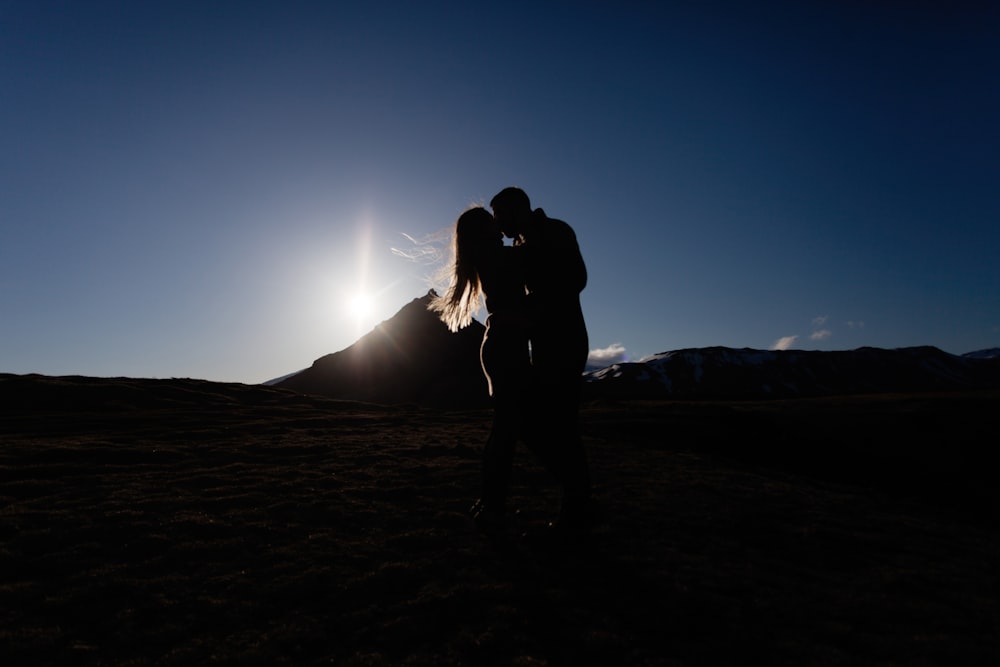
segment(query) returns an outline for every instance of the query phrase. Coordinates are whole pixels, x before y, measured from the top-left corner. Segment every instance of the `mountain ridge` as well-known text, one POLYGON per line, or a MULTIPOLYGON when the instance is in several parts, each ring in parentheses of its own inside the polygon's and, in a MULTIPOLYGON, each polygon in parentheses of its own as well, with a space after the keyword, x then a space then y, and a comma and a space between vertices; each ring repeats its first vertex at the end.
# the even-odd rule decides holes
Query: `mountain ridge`
POLYGON ((311 367, 274 382, 273 386, 335 398, 381 403, 409 403, 441 407, 470 407, 486 405, 488 401, 486 381, 479 362, 479 351, 485 327, 477 321, 454 334, 427 306, 437 294, 431 289, 425 296, 411 300, 390 319, 384 321, 349 347, 315 360, 311 367))
MULTIPOLYGON (((635 362, 619 363, 584 373, 584 399, 771 399, 873 393, 945 391, 1000 388, 1000 349, 993 348, 956 356, 929 345, 891 349, 865 347, 844 351, 766 350, 715 346, 662 352, 635 362)), ((436 293, 432 290, 422 297, 416 298, 346 349, 316 359, 310 368, 264 383, 290 390, 342 399, 391 404, 412 404, 436 407, 476 407, 490 405, 479 359, 479 350, 485 328, 479 321, 453 334, 427 306, 436 293)))
POLYGON ((891 349, 864 347, 846 351, 766 350, 721 347, 691 348, 657 354, 637 362, 617 364, 585 374, 585 396, 609 398, 678 398, 757 399, 806 397, 851 394, 989 389, 1000 387, 1000 357, 979 358, 952 355, 930 345, 891 349))

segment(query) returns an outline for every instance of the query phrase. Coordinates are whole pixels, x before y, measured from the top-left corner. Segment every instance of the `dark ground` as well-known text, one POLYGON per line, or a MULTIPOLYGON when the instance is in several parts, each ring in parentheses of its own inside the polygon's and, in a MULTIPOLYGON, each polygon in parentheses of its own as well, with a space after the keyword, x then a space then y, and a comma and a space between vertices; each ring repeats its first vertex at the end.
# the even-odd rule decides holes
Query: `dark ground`
MULTIPOLYGON (((464 512, 478 491, 480 449, 489 427, 489 413, 384 407, 307 397, 275 389, 184 380, 158 381, 0 376, 0 665, 334 664, 339 665, 986 665, 1000 657, 1000 493, 995 482, 1000 393, 876 396, 752 403, 681 402, 589 404, 582 417, 602 516, 592 538, 583 547, 497 549, 475 531, 464 512)), ((514 478, 520 530, 538 528, 557 511, 557 494, 527 453, 520 452, 514 478)))

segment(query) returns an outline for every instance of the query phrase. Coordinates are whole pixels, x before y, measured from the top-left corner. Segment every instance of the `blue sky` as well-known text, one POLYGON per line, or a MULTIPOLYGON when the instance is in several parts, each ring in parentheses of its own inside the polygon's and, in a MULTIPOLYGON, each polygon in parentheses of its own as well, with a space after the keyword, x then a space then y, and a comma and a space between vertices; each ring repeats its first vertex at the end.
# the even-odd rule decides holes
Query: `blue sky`
POLYGON ((535 205, 574 225, 591 274, 583 300, 593 347, 609 361, 689 347, 840 349, 933 345, 956 354, 1000 345, 999 203, 1000 11, 957 4, 835 1, 754 3, 588 2, 7 2, 0 4, 0 372, 192 378, 256 383, 294 371, 345 347, 428 289, 435 267, 394 254, 447 231, 461 210, 510 184, 524 187, 535 205), (356 293, 372 297, 371 311, 359 316, 347 306, 356 293))

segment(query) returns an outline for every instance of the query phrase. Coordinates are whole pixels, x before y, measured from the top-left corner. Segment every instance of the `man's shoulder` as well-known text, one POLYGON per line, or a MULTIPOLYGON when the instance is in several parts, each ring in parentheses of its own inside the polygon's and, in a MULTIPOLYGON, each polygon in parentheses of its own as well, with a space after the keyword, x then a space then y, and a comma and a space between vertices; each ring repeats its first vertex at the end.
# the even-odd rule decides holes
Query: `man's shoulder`
POLYGON ((551 233, 552 232, 574 233, 572 227, 566 222, 560 219, 549 217, 542 208, 537 208, 533 213, 535 219, 539 225, 551 233))

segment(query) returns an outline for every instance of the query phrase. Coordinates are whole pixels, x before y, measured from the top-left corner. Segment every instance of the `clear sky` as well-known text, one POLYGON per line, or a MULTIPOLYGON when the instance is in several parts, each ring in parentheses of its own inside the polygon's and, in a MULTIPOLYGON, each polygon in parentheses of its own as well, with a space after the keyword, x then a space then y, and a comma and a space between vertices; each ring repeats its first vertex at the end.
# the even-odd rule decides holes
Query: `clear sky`
POLYGON ((145 377, 188 377, 256 383, 307 367, 319 356, 343 349, 427 289, 435 267, 394 254, 447 231, 462 210, 509 185, 523 186, 536 206, 574 226, 591 276, 582 298, 592 344, 609 361, 689 347, 715 346, 825 350, 933 345, 956 355, 1000 344, 1000 11, 959 3, 828 0, 753 3, 600 1, 361 2, 136 2, 0 0, 0 372, 145 377), (371 298, 370 311, 358 315, 349 305, 356 294, 371 298))

